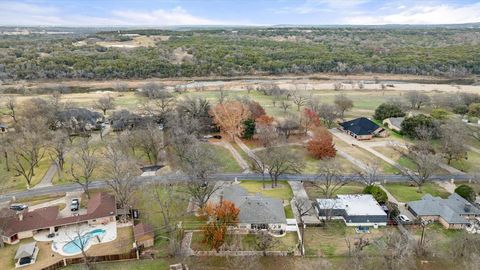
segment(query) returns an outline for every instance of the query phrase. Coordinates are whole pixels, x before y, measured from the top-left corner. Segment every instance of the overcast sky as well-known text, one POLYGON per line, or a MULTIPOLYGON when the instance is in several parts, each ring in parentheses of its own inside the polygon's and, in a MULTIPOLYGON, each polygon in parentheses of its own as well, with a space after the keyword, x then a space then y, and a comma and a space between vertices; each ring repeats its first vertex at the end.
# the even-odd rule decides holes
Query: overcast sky
POLYGON ((130 26, 140 25, 148 26, 195 25, 261 25, 294 24, 323 25, 336 24, 441 24, 476 22, 480 22, 480 0, 341 0, 149 0, 18 0, 14 1, 0 0, 0 25, 49 25, 72 26, 111 26, 115 25, 130 26))

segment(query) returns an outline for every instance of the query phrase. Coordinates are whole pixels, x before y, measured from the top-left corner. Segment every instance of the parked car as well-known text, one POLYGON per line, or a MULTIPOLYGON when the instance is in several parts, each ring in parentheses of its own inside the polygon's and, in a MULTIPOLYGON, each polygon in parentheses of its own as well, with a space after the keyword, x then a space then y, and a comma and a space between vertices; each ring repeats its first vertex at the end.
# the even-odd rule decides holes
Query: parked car
POLYGON ((73 199, 72 199, 70 207, 71 211, 78 211, 79 209, 79 199, 75 198, 73 199))
POLYGON ((24 204, 13 204, 8 207, 12 210, 17 211, 22 211, 27 208, 28 208, 28 206, 24 204))
POLYGON ((402 215, 398 215, 398 220, 402 223, 408 223, 412 221, 405 215, 401 214, 402 215))

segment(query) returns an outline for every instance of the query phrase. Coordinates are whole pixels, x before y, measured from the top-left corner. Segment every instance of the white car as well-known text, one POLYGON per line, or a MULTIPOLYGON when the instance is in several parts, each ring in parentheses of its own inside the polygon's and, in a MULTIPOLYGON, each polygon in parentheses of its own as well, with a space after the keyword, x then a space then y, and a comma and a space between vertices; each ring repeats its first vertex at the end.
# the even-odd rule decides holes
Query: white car
POLYGON ((402 215, 398 215, 398 220, 403 223, 407 223, 411 221, 406 215, 400 214, 402 215))

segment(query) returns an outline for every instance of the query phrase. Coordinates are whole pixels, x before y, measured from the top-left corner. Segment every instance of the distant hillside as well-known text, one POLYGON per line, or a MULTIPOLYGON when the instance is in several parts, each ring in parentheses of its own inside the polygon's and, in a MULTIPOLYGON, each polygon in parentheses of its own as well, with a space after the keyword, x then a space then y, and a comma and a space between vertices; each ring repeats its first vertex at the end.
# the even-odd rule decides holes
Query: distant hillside
POLYGON ((456 78, 480 73, 480 23, 453 25, 393 25, 371 26, 298 26, 256 27, 215 26, 211 27, 173 27, 169 29, 105 27, 101 28, 29 27, 0 27, 0 45, 0 80, 41 79, 93 79, 208 76, 215 75, 229 76, 240 75, 333 72, 344 74, 368 72, 444 76, 456 78))

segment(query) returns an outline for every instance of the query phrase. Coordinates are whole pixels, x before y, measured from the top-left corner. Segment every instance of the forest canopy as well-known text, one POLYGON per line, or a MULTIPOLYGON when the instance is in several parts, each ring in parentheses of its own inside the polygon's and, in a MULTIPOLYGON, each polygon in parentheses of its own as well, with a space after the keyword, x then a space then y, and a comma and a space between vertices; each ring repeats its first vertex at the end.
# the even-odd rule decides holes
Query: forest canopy
POLYGON ((91 33, 83 32, 61 35, 28 35, 22 36, 0 35, 0 80, 45 79, 96 79, 165 77, 186 77, 220 75, 224 76, 266 74, 333 72, 344 74, 367 72, 424 75, 438 75, 456 78, 474 74, 480 74, 480 32, 474 29, 462 28, 345 28, 244 28, 225 30, 216 29, 175 31, 171 30, 128 30, 91 33), (152 43, 147 46, 122 47, 123 42, 130 42, 139 36, 152 43), (117 44, 112 46, 106 46, 102 43, 117 44))

